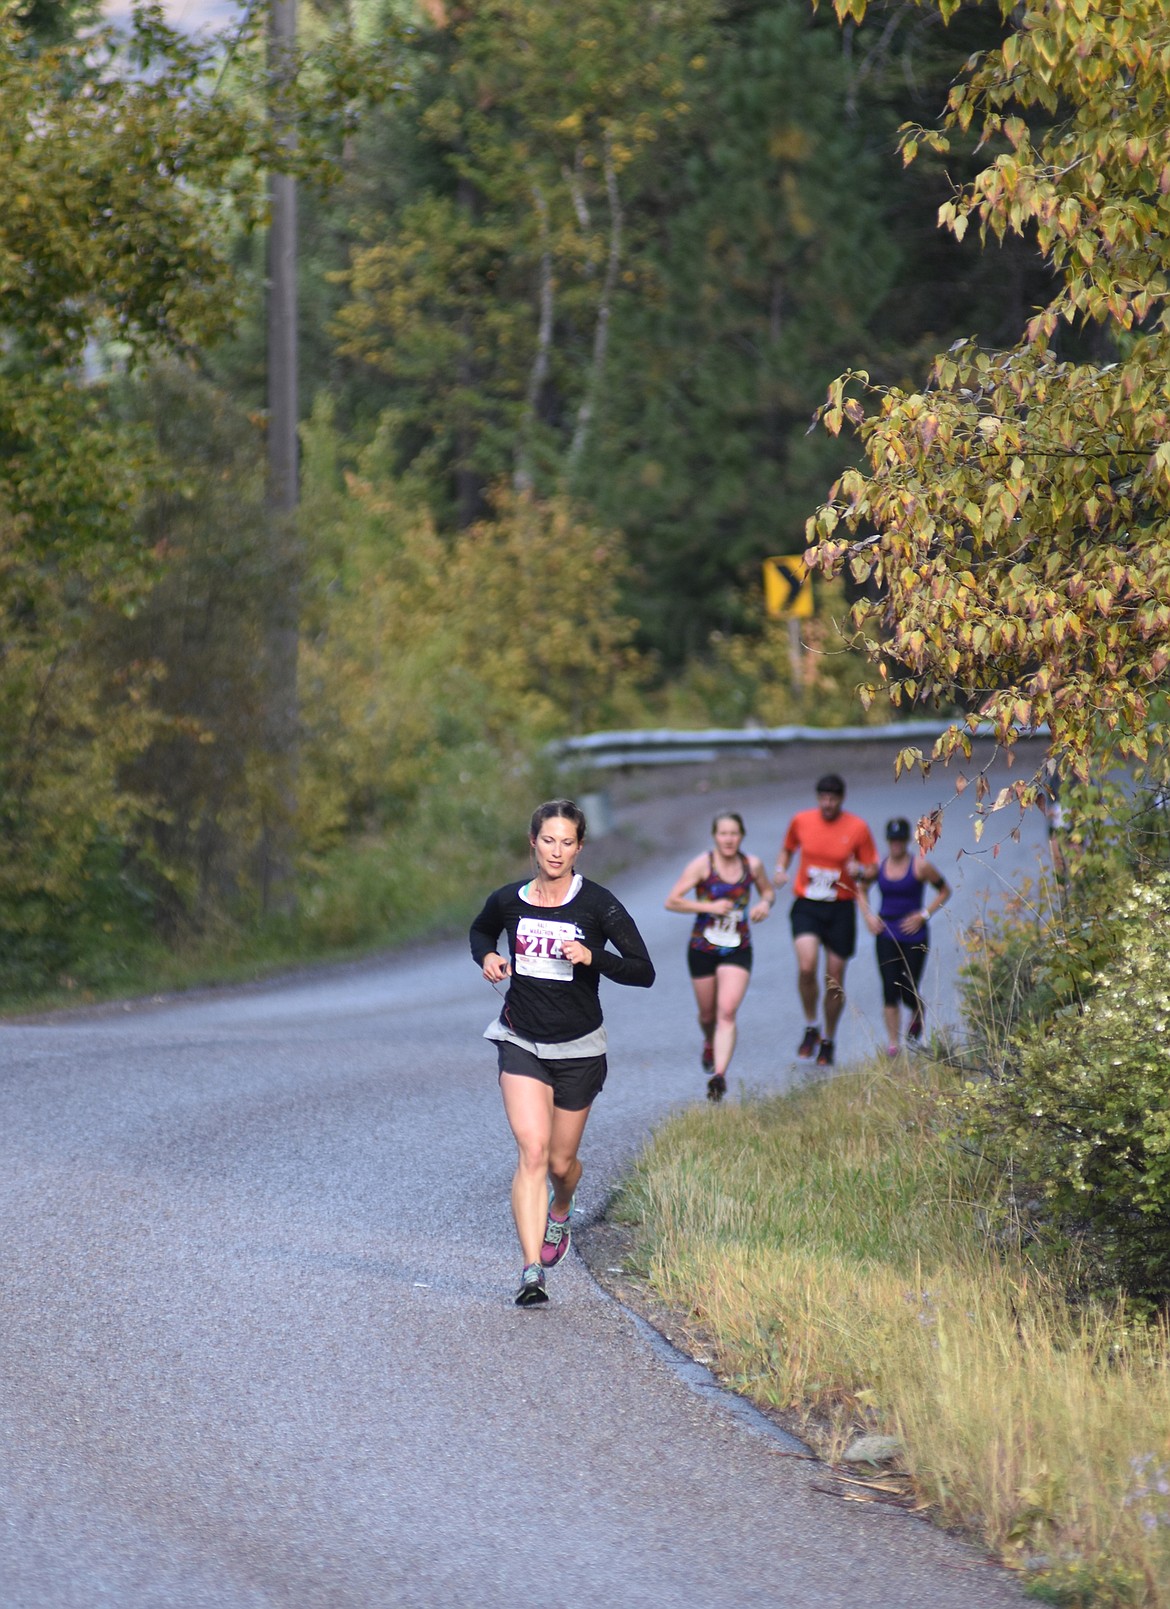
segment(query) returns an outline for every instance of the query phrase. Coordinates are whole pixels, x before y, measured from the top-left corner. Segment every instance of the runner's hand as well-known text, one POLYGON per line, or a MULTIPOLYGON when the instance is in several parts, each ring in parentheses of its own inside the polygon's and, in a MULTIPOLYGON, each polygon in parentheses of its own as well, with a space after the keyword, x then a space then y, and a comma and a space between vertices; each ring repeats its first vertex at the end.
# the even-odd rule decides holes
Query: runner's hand
POLYGON ((727 898, 707 902, 706 907, 707 913, 721 917, 732 913, 735 909, 735 902, 727 898))
POLYGON ((484 960, 482 971, 486 980, 493 984, 502 981, 511 975, 511 964, 495 952, 491 952, 484 960))
POLYGON ((908 913, 903 919, 901 925, 902 932, 906 936, 910 936, 919 932, 925 927, 927 918, 921 910, 908 913))
POLYGON ((767 918, 772 908, 772 902, 761 899, 750 909, 749 918, 751 922, 757 923, 767 918))
POLYGON ((777 889, 781 889, 788 883, 790 876, 788 869, 776 868, 773 877, 773 884, 777 889))
POLYGON ((562 942, 561 949, 561 954, 574 965, 588 966, 592 964, 593 958, 592 951, 576 938, 562 942))
POLYGON ((872 935, 876 936, 880 936, 884 928, 883 922, 873 913, 868 910, 864 912, 864 918, 867 926, 872 935))

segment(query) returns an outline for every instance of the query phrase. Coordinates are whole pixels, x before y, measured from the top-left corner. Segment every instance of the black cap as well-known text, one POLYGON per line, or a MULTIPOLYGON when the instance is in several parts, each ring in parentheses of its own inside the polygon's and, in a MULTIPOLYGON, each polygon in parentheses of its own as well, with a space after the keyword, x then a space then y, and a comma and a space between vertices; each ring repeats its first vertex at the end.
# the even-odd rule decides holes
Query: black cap
POLYGON ((833 773, 824 776, 818 780, 815 790, 817 794, 829 794, 843 798, 846 792, 845 783, 839 775, 833 773))
POLYGON ((898 841, 907 842, 911 837, 911 826, 907 818, 891 818, 886 824, 885 835, 886 841, 898 841))

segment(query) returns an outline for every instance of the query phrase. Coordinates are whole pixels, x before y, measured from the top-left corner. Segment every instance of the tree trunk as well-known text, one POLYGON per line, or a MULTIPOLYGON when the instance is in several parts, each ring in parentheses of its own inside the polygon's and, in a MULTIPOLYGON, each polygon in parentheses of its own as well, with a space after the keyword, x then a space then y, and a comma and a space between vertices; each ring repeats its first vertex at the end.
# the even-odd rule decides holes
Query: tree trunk
MULTIPOLYGON (((457 378, 462 401, 462 416, 456 428, 456 460, 454 472, 458 524, 460 529, 468 529, 487 514, 481 479, 472 462, 476 441, 476 422, 466 399, 472 395, 477 376, 474 358, 475 327, 473 310, 466 306, 460 320, 460 353, 457 365, 457 378)), ((473 183, 461 174, 457 184, 457 200, 473 219, 479 213, 479 196, 473 183)))
POLYGON ((616 288, 621 256, 623 217, 620 194, 612 154, 612 143, 608 133, 605 140, 604 173, 610 213, 610 240, 606 272, 602 287, 594 336, 592 361, 584 398, 579 408, 573 437, 568 452, 566 467, 566 481, 571 488, 585 448, 599 397, 606 358, 613 295, 616 288))
MULTIPOLYGON (((270 587, 265 626, 267 687, 265 746, 268 760, 260 857, 260 886, 263 911, 290 911, 294 906, 293 848, 298 768, 298 727, 297 668, 299 620, 299 556, 296 519, 298 500, 297 267, 297 200, 295 179, 275 172, 268 178, 271 215, 268 242, 267 370, 268 386, 267 500, 268 504, 270 587)), ((269 75, 272 115, 283 143, 291 147, 295 139, 286 104, 287 87, 295 70, 296 0, 272 0, 269 28, 269 75)))
POLYGON ((518 493, 531 493, 534 483, 532 460, 532 435, 535 427, 541 393, 548 375, 553 330, 554 292, 548 204, 539 185, 533 184, 533 195, 540 223, 541 254, 539 276, 539 320, 537 336, 537 347, 526 395, 525 408, 518 437, 513 486, 518 493))

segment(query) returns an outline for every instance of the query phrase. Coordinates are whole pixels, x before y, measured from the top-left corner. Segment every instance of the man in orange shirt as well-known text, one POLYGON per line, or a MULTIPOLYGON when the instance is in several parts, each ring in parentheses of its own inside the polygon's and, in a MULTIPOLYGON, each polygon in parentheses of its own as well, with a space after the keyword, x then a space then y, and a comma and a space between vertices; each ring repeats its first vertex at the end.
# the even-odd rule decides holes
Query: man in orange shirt
POLYGON ((855 953, 857 877, 868 883, 876 876, 879 856, 867 823, 842 809, 846 786, 840 776, 829 773, 816 784, 817 807, 796 813, 789 825, 773 878, 777 889, 787 884, 792 860, 799 853, 800 863, 795 880, 791 922, 798 965, 798 988, 807 1026, 796 1054, 805 1060, 815 1055, 817 1066, 833 1066, 835 1032, 845 1003, 844 976, 848 960, 855 953), (818 972, 821 949, 824 953, 824 1035, 818 1024, 819 985, 818 972))

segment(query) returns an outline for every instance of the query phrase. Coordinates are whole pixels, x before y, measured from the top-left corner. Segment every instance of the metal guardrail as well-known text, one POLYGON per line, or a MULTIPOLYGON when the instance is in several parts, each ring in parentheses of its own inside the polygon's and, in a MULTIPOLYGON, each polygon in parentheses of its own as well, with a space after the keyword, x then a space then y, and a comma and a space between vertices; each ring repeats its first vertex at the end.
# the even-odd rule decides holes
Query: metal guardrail
MULTIPOLYGON (((612 769, 633 765, 711 763, 722 754, 736 753, 744 757, 765 758, 775 750, 792 743, 875 742, 896 741, 908 746, 939 737, 953 723, 941 720, 894 723, 877 726, 808 727, 796 726, 693 730, 657 730, 598 732, 567 738, 550 745, 550 753, 563 764, 585 769, 612 769)), ((980 723, 973 735, 990 735, 992 729, 989 723, 980 723)), ((1038 729, 1033 735, 1043 737, 1047 732, 1038 729)))

